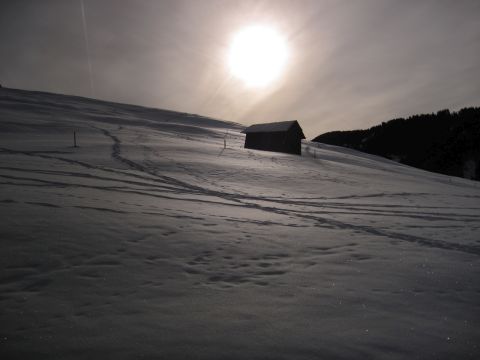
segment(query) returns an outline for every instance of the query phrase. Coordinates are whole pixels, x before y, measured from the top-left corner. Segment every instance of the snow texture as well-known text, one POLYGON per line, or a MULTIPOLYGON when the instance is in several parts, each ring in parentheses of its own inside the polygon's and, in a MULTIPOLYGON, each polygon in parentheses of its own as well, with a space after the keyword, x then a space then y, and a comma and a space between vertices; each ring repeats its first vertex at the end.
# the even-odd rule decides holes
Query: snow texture
POLYGON ((302 156, 243 149, 242 126, 200 116, 44 93, 0 89, 0 359, 480 359, 480 183, 426 172, 371 155, 333 146, 304 142, 302 156), (73 130, 77 136, 78 148, 73 148, 73 130))

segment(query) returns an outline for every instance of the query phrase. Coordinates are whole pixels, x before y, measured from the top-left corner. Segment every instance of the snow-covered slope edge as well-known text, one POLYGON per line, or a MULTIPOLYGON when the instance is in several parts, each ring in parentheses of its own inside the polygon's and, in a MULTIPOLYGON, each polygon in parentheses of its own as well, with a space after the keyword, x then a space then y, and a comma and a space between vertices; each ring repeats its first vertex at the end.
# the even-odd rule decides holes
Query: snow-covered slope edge
POLYGON ((242 126, 198 116, 58 95, 0 88, 0 202, 2 250, 0 254, 0 358, 97 358, 308 359, 319 358, 334 359, 473 358, 479 357, 480 281, 480 188, 478 183, 424 172, 372 156, 330 146, 306 143, 302 157, 243 149, 242 126), (73 131, 77 132, 78 148, 72 148, 73 131))

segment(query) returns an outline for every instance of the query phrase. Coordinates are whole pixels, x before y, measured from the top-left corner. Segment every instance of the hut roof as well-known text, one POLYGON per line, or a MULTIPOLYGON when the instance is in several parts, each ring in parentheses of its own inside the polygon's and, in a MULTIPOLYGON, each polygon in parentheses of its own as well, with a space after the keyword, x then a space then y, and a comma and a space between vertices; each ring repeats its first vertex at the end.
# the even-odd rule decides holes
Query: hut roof
POLYGON ((300 130, 303 139, 306 139, 300 126, 296 120, 288 121, 257 124, 252 125, 241 131, 246 134, 251 133, 274 132, 285 132, 289 130, 293 126, 296 124, 300 130))

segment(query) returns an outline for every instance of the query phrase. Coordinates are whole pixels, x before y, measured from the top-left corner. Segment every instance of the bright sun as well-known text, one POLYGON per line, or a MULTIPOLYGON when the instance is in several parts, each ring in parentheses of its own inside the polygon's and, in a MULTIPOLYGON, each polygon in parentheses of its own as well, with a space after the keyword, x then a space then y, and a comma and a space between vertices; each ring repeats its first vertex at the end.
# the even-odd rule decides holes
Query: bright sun
POLYGON ((230 47, 229 58, 229 65, 231 70, 234 75, 242 80, 249 86, 261 87, 267 85, 280 76, 287 62, 288 54, 286 43, 284 39, 276 32, 271 28, 264 26, 250 26, 237 33, 234 37, 230 47))

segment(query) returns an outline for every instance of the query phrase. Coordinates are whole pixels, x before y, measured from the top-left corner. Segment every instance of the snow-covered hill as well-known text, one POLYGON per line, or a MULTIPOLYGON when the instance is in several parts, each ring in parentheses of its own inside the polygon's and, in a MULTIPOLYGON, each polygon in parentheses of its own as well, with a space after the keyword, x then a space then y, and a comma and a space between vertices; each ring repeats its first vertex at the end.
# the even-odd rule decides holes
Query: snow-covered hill
POLYGON ((480 183, 425 172, 372 156, 332 146, 305 142, 302 157, 244 149, 240 125, 193 115, 45 93, 0 89, 0 359, 447 359, 480 358, 480 183), (73 131, 77 133, 78 148, 73 148, 73 131))

